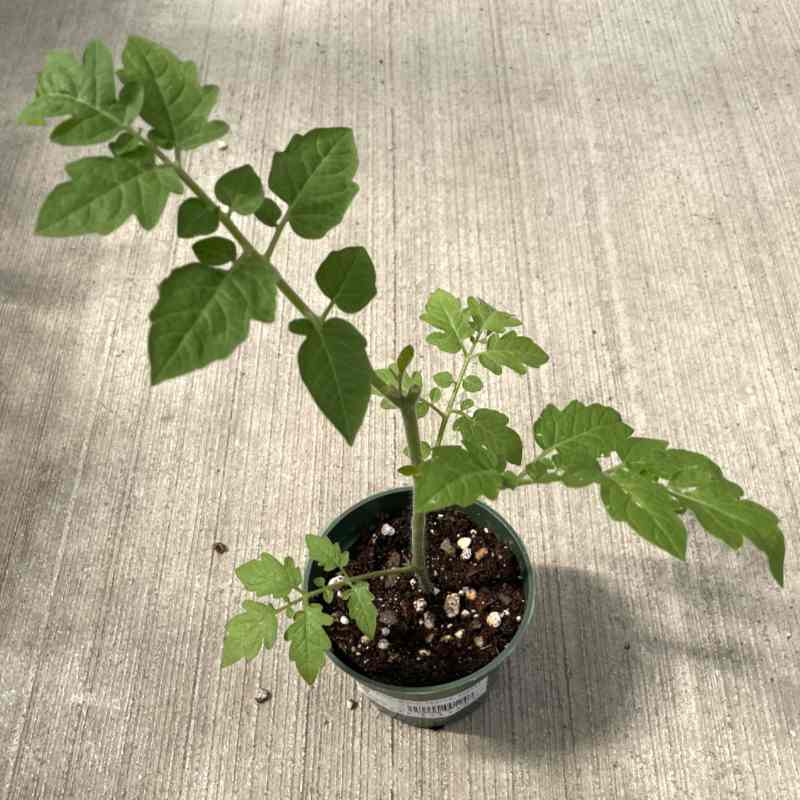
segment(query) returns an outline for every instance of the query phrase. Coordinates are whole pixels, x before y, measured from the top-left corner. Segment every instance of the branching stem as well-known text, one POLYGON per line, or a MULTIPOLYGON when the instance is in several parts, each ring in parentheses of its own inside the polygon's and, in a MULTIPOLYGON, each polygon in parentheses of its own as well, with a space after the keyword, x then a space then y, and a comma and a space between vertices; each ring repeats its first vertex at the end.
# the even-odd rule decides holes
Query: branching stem
MULTIPOLYGON (((348 582, 360 582, 367 581, 373 578, 407 574, 415 572, 415 568, 411 564, 406 566, 381 570, 372 571, 358 575, 347 575, 346 577, 348 582)), ((276 609, 276 613, 280 613, 292 607, 302 601, 305 606, 310 598, 320 595, 329 587, 323 587, 318 589, 307 592, 301 592, 299 596, 276 609)))

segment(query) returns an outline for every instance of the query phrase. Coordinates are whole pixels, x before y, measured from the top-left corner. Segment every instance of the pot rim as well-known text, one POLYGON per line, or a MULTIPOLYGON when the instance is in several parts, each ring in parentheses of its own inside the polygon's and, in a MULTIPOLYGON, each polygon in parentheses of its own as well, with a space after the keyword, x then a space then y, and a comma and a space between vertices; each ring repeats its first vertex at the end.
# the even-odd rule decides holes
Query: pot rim
MULTIPOLYGON (((532 620, 535 608, 535 572, 524 543, 513 527, 492 507, 480 501, 475 501, 470 507, 478 506, 509 531, 521 554, 521 570, 525 586, 526 607, 522 619, 516 632, 505 648, 488 663, 476 671, 446 683, 422 686, 409 686, 386 683, 370 678, 344 662, 329 649, 326 653, 327 658, 337 667, 368 688, 386 694, 401 693, 406 697, 424 698, 432 694, 443 695, 463 690, 466 686, 475 684, 496 670, 518 647, 532 620)), ((389 495, 400 494, 411 494, 411 487, 397 487, 372 494, 349 507, 327 525, 322 535, 328 537, 330 532, 349 515, 365 504, 389 495)), ((304 585, 309 588, 313 561, 308 559, 304 573, 304 585)))

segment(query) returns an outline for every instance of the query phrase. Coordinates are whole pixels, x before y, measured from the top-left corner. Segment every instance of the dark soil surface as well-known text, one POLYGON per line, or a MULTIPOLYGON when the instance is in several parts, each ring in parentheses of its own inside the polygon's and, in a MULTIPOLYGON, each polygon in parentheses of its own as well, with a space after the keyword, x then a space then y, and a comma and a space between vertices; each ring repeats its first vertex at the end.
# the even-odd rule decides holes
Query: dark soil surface
MULTIPOLYGON (((477 526, 457 506, 427 515, 429 542, 428 565, 439 594, 425 599, 412 575, 388 576, 370 580, 370 588, 380 615, 375 639, 367 640, 347 614, 346 602, 337 594, 325 608, 336 620, 327 629, 337 656, 364 675, 388 683, 407 686, 425 686, 448 682, 473 673, 493 659, 512 640, 524 614, 525 596, 518 563, 508 545, 499 542, 493 530, 477 526)), ((371 529, 365 530, 350 550, 351 559, 346 572, 354 575, 401 565, 410 561, 410 508, 399 517, 378 517, 371 529)))

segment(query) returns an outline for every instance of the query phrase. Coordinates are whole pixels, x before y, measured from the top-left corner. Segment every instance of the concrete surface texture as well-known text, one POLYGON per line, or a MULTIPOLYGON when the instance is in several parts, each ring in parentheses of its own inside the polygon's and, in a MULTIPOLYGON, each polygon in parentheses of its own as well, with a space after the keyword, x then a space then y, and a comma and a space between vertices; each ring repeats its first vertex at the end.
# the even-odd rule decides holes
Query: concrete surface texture
MULTIPOLYGON (((800 796, 800 702, 797 538, 799 473, 800 7, 789 0, 583 0, 579 2, 293 2, 228 0, 0 2, 0 545, 0 797, 18 800, 82 798, 445 798, 665 798, 785 800, 800 796), (220 85, 219 115, 233 126, 227 151, 213 146, 189 154, 188 169, 208 190, 225 170, 250 162, 263 175, 293 133, 319 126, 350 125, 360 150, 359 194, 341 225, 318 242, 285 235, 274 258, 291 283, 321 307, 312 274, 329 250, 357 243, 368 248, 379 270, 379 296, 358 319, 376 366, 388 362, 406 342, 423 345, 422 304, 435 287, 480 295, 519 315, 552 362, 526 379, 510 374, 488 382, 487 404, 508 410, 532 451, 531 423, 546 403, 579 399, 613 404, 639 432, 710 454, 755 499, 777 511, 787 537, 786 588, 772 584, 764 558, 748 544, 736 555, 692 525, 688 563, 674 561, 607 517, 594 489, 532 488, 502 495, 496 507, 521 531, 539 571, 538 612, 524 648, 506 664, 489 702, 448 731, 424 732, 394 723, 363 702, 349 710, 356 686, 328 666, 313 691, 298 680, 284 650, 220 672, 223 625, 244 597, 232 569, 263 547, 302 558, 302 538, 369 493, 397 484, 403 444, 399 418, 373 407, 353 449, 321 417, 296 373, 297 339, 286 330, 294 309, 282 301, 277 325, 259 325, 230 359, 151 390, 148 383, 147 319, 160 279, 192 257, 187 241, 176 239, 174 197, 159 227, 149 235, 132 220, 112 236, 46 240, 32 234, 36 212, 68 161, 98 148, 64 150, 48 141, 48 132, 14 124, 49 49, 82 47, 98 36, 119 56, 129 33, 151 37, 197 62, 202 80, 220 85), (253 702, 259 686, 273 691, 270 703, 253 702), (215 540, 231 548, 222 557, 211 553, 215 540)), ((425 374, 451 366, 441 354, 424 349, 425 374)), ((243 230, 264 239, 252 218, 243 230)))

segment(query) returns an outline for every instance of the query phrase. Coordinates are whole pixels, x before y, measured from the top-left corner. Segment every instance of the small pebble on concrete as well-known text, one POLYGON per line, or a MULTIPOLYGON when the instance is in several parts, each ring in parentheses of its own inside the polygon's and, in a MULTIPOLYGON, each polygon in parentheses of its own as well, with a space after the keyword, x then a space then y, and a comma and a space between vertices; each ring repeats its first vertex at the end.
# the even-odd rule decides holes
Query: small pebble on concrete
POLYGON ((262 704, 269 701, 272 697, 271 691, 263 688, 258 688, 255 694, 254 698, 257 704, 262 704))

